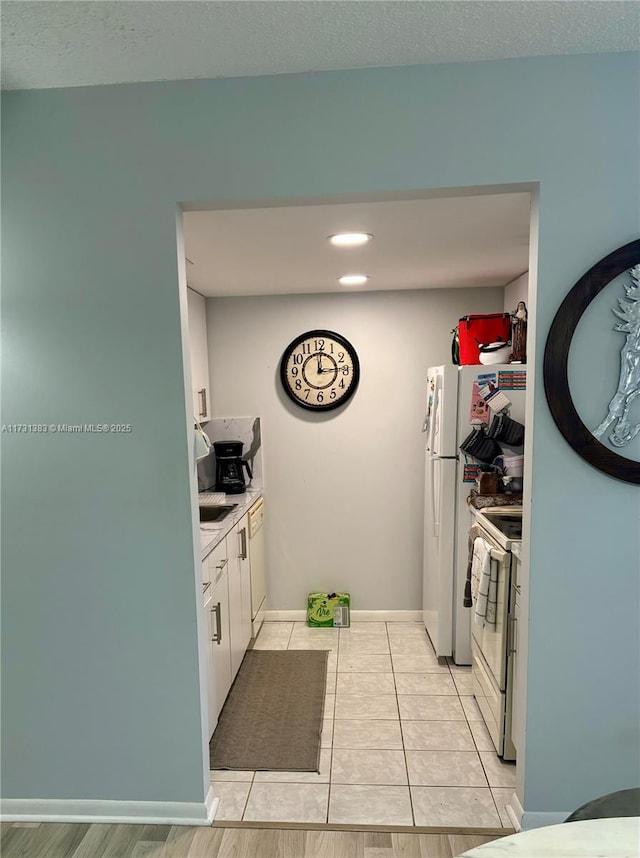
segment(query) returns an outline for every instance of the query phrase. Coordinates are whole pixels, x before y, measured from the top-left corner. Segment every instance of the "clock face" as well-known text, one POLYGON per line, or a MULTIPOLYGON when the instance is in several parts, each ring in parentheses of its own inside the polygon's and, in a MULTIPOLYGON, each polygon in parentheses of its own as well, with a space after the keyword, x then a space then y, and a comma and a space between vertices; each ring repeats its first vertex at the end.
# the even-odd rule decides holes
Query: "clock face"
POLYGON ((358 358, 354 348, 343 336, 327 330, 314 330, 302 334, 290 343, 284 351, 280 365, 280 376, 285 391, 294 402, 303 408, 319 411, 327 411, 342 405, 353 395, 358 384, 360 371, 358 358))

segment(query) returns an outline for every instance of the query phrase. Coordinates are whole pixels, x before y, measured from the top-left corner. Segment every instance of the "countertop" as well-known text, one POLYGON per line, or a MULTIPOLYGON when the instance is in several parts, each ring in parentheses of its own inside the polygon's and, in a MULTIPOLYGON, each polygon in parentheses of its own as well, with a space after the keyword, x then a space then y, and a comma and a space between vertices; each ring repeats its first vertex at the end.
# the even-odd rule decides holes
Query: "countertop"
POLYGON ((467 499, 467 505, 473 509, 481 509, 491 507, 522 506, 522 502, 523 498, 522 494, 508 494, 504 493, 488 495, 480 495, 476 490, 472 488, 467 499))
POLYGON ((233 510, 220 522, 213 522, 201 523, 200 528, 201 560, 205 558, 232 529, 259 497, 263 495, 262 489, 249 489, 244 493, 240 494, 226 495, 224 503, 229 504, 237 504, 237 508, 233 510))
POLYGON ((462 858, 504 858, 509 855, 515 858, 586 858, 637 858, 640 847, 640 817, 627 817, 623 818, 606 818, 558 824, 524 831, 486 843, 463 853, 462 858))

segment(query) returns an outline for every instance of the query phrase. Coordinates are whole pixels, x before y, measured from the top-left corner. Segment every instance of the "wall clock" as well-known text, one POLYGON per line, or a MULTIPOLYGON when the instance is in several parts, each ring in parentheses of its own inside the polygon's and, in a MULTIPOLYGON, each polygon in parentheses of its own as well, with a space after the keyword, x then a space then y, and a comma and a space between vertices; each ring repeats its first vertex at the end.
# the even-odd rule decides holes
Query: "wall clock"
POLYGON ((640 462, 622 455, 623 450, 640 432, 640 423, 633 416, 632 406, 640 395, 640 240, 635 240, 617 249, 602 259, 581 277, 564 299, 552 323, 546 343, 543 366, 545 393, 554 421, 565 438, 578 455, 597 469, 622 481, 640 485, 640 462), (601 423, 588 429, 578 414, 571 395, 568 374, 569 348, 578 323, 588 306, 607 285, 621 274, 625 274, 623 286, 612 308, 611 335, 620 334, 620 378, 611 386, 615 396, 607 403, 603 402, 601 423), (622 452, 617 452, 604 444, 605 440, 622 452))
POLYGON ((294 403, 303 408, 316 411, 329 411, 345 404, 354 394, 358 384, 360 375, 359 359, 353 345, 341 335, 324 328, 303 333, 291 342, 284 351, 280 363, 280 376, 284 390, 294 403))

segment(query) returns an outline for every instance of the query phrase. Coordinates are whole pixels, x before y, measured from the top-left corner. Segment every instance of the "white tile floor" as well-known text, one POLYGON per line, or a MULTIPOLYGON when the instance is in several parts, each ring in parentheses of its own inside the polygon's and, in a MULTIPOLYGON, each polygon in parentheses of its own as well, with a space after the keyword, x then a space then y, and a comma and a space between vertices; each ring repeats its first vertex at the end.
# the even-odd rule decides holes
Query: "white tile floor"
POLYGON ((330 649, 322 742, 320 773, 211 771, 211 778, 220 801, 218 820, 419 826, 512 827, 504 808, 515 788, 515 764, 502 762, 496 755, 472 694, 469 668, 438 661, 421 623, 358 622, 349 629, 309 629, 305 623, 265 623, 254 645, 256 649, 330 649))

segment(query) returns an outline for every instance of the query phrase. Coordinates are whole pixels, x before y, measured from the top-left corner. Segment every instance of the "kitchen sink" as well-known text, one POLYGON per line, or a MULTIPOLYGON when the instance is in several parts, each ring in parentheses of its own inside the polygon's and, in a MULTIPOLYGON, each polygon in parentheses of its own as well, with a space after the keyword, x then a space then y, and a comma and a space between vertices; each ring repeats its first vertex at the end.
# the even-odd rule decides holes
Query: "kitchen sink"
POLYGON ((199 506, 199 514, 200 522, 217 522, 221 521, 233 510, 239 505, 237 504, 225 504, 221 505, 213 504, 208 504, 199 506))

